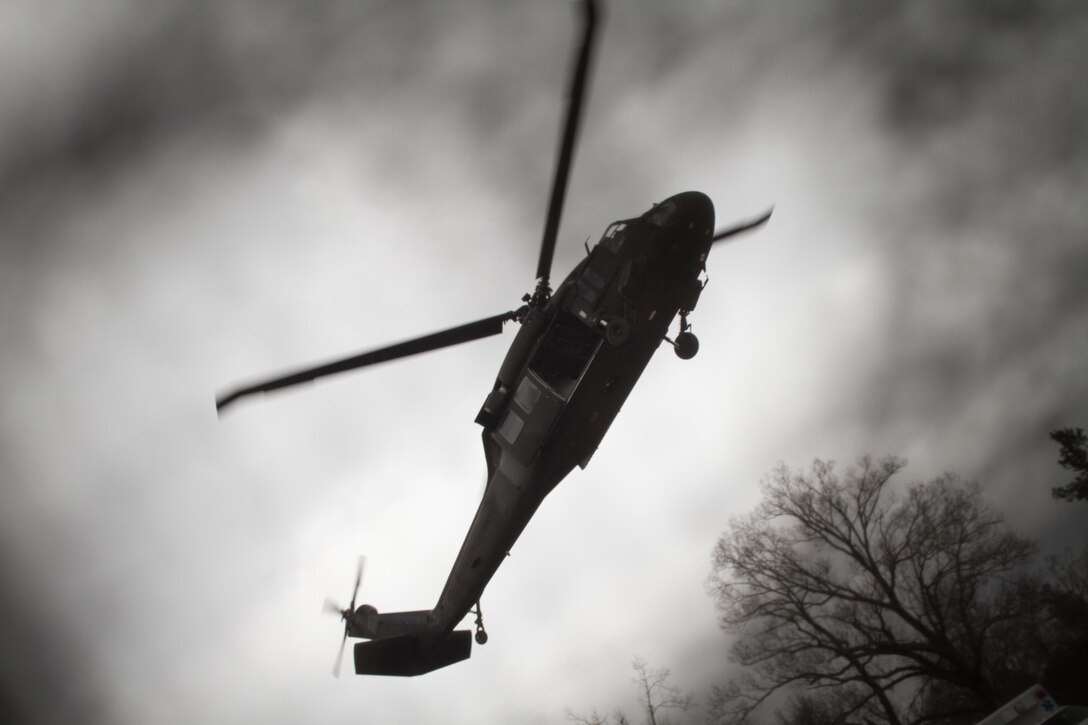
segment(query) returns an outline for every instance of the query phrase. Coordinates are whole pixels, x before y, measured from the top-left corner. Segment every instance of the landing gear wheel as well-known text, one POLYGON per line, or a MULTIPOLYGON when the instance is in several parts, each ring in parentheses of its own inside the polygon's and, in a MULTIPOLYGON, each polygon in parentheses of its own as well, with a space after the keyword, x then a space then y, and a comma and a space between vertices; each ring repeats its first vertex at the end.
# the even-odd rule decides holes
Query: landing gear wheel
POLYGON ((475 634, 475 640, 477 644, 482 645, 486 644, 488 640, 488 636, 485 630, 482 629, 478 629, 475 634))
POLYGON ((605 332, 605 337, 610 344, 617 346, 622 344, 627 341, 630 336, 631 330, 631 325, 630 321, 624 318, 617 318, 612 320, 607 324, 605 332))
POLYGON ((688 360, 694 357, 699 349, 699 342, 697 337, 691 332, 685 331, 678 334, 674 343, 674 349, 677 356, 682 359, 688 360))

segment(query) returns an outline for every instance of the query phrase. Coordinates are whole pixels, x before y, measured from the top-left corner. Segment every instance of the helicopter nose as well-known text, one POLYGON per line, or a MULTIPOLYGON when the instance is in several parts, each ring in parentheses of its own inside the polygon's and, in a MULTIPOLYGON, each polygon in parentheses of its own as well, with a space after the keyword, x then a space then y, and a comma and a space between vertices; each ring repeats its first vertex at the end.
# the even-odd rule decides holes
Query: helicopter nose
POLYGON ((715 214, 712 200, 704 193, 696 191, 688 191, 672 197, 680 211, 680 216, 688 229, 697 234, 701 238, 709 238, 713 232, 715 220, 715 214))
POLYGON ((656 205, 646 214, 649 221, 657 226, 664 227, 678 226, 681 230, 694 234, 697 238, 709 240, 714 228, 714 209, 712 201, 706 194, 696 191, 689 191, 675 195, 656 205))

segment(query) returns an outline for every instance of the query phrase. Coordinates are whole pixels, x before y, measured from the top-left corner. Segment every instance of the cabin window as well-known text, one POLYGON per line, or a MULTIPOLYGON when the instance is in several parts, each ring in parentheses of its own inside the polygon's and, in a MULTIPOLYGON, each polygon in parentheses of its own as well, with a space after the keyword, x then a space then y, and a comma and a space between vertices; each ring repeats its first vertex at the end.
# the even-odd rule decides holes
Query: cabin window
POLYGON ((588 327, 570 313, 562 312, 556 316, 543 343, 530 363, 530 370, 553 391, 564 400, 568 398, 595 352, 602 338, 598 333, 588 327))
POLYGON ((603 290, 608 282, 592 267, 588 265, 584 268, 583 277, 593 285, 598 290, 603 290))
POLYGON ((512 444, 515 442, 524 426, 524 421, 514 410, 509 410, 498 429, 498 433, 507 443, 512 444))
POLYGON ((532 413, 533 410, 541 396, 542 392, 540 388, 529 376, 525 376, 520 383, 515 394, 515 402, 527 413, 532 413))

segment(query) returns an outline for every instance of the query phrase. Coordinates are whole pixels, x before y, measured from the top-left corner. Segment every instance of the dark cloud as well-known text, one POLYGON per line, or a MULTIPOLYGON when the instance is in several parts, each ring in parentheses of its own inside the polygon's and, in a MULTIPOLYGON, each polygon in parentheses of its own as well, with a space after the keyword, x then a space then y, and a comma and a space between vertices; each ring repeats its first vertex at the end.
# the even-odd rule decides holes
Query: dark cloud
POLYGON ((41 573, 27 570, 19 543, 5 540, 0 560, 0 640, 4 644, 0 656, 0 718, 10 724, 32 723, 46 725, 75 722, 96 723, 115 722, 104 685, 98 677, 95 656, 83 647, 82 641, 72 630, 72 613, 65 608, 79 606, 79 602, 59 602, 51 599, 53 588, 37 584, 41 573))
MULTIPOLYGON (((1020 501, 1043 496, 1053 454, 1046 432, 1059 425, 1072 425, 1088 411, 1088 382, 1076 372, 1088 351, 1088 312, 1086 216, 1080 201, 1088 190, 1088 144, 1083 133, 1088 117, 1088 89, 1082 72, 1088 59, 1088 13, 1080 3, 911 3, 870 20, 849 51, 876 81, 883 124, 901 153, 888 178, 879 180, 900 203, 888 207, 886 238, 881 241, 894 268, 882 366, 863 408, 872 425, 904 418, 917 427, 959 428, 964 450, 982 445, 978 437, 988 437, 991 448, 982 467, 995 493, 1013 511, 1020 501)), ((1069 511, 1037 510, 1032 531, 1058 542, 1055 525, 1061 523, 1068 542, 1080 539, 1069 511)))

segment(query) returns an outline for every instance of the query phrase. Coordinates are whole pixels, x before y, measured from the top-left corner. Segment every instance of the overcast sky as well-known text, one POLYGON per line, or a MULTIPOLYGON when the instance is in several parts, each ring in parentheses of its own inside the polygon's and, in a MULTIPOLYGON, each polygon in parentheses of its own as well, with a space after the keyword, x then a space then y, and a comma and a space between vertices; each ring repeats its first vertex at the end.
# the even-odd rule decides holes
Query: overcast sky
POLYGON ((1084 544, 1083 507, 1051 500, 1048 489, 1066 481, 1047 431, 1088 422, 1087 80, 1088 14, 1079 3, 935 2, 616 2, 607 7, 554 267, 558 279, 608 225, 684 189, 710 194, 721 226, 777 205, 767 228, 712 252, 709 284, 692 319, 703 348, 688 363, 661 349, 586 471, 575 471, 543 505, 482 599, 491 641, 467 662, 411 680, 330 676, 341 627, 319 613, 325 595, 347 600, 357 554, 369 555, 361 599, 387 612, 433 605, 477 505, 486 474, 475 417, 513 333, 242 404, 218 421, 213 395, 236 382, 503 312, 531 291, 576 27, 570 2, 279 2, 7 0, 0 9, 0 575, 0 719, 51 722, 562 722, 564 709, 633 707, 630 658, 672 668, 677 684, 699 691, 727 673, 727 645, 703 586, 716 536, 759 499, 759 479, 776 465, 891 453, 909 458, 904 483, 952 471, 978 480, 1012 527, 1041 541, 1045 552, 1084 544))

